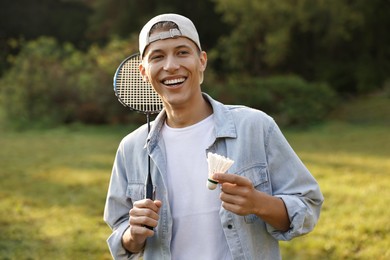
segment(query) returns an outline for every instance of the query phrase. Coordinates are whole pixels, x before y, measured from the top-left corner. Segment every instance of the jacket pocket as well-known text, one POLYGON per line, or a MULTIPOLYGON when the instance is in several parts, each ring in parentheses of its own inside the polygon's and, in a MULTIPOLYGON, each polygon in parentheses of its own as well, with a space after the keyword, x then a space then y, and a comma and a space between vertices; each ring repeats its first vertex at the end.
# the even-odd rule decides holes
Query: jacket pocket
MULTIPOLYGON (((264 163, 258 163, 260 164, 255 164, 244 168, 237 173, 237 174, 245 177, 249 179, 252 183, 255 189, 259 191, 264 192, 268 194, 271 194, 271 190, 269 181, 268 170, 267 165, 264 163)), ((248 223, 252 223, 259 219, 255 214, 249 214, 251 215, 244 216, 245 222, 248 223)))
POLYGON ((267 165, 264 163, 261 163, 253 165, 247 167, 240 170, 237 174, 245 177, 249 179, 257 190, 269 193, 270 191, 268 183, 269 182, 267 165))
POLYGON ((127 187, 126 196, 132 200, 132 202, 133 202, 144 199, 144 193, 145 193, 144 189, 145 185, 140 183, 129 183, 127 187))

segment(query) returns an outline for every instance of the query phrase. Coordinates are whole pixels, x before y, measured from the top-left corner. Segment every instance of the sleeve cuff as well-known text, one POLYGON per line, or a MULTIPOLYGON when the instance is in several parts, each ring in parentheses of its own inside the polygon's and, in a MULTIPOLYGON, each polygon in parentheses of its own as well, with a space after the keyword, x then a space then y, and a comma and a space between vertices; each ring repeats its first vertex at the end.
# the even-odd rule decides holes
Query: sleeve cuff
POLYGON ((291 222, 289 231, 283 232, 275 229, 271 225, 267 224, 267 229, 270 234, 276 239, 285 241, 290 240, 296 237, 307 233, 311 231, 314 227, 313 218, 307 218, 308 210, 307 212, 307 207, 299 198, 287 195, 276 195, 284 201, 290 221, 291 222))
POLYGON ((123 234, 127 229, 129 227, 127 222, 125 221, 116 228, 107 240, 107 243, 111 254, 114 260, 136 259, 140 259, 142 255, 142 253, 132 254, 125 249, 122 245, 122 238, 123 234))

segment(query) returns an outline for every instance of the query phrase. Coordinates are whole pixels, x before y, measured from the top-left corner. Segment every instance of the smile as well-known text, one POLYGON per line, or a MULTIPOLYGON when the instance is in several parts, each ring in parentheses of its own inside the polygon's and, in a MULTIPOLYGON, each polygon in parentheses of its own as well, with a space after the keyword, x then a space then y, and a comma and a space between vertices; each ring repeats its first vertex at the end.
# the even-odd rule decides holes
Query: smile
POLYGON ((163 84, 168 85, 175 85, 183 83, 186 79, 184 77, 182 78, 173 79, 165 80, 164 79, 163 84))

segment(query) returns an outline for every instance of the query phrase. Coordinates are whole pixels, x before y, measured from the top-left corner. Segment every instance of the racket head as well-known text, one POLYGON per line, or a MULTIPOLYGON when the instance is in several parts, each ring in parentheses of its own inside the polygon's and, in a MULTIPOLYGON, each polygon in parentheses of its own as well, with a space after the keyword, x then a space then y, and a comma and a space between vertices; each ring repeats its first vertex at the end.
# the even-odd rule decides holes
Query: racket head
POLYGON ((139 68, 141 61, 140 55, 137 53, 128 57, 120 64, 115 73, 113 83, 115 94, 120 102, 120 103, 134 111, 146 114, 155 114, 160 112, 163 108, 163 104, 161 99, 157 93, 154 90, 152 86, 149 82, 144 81, 140 73, 139 68))

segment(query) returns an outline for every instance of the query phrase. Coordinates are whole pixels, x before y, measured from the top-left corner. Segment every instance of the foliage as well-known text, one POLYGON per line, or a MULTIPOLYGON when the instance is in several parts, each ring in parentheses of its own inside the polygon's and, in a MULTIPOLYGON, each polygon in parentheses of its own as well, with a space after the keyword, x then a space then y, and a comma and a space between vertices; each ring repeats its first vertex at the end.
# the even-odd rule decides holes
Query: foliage
POLYGON ((22 0, 0 2, 0 76, 10 67, 8 54, 18 54, 19 48, 9 43, 14 39, 24 38, 29 41, 43 35, 52 36, 60 42, 70 42, 79 49, 85 50, 93 43, 106 44, 114 36, 126 38, 138 33, 143 24, 152 16, 166 12, 176 12, 187 16, 193 20, 198 29, 203 48, 211 54, 211 64, 222 77, 233 71, 237 73, 248 73, 253 76, 292 73, 311 81, 321 81, 326 82, 339 93, 346 95, 372 92, 382 87, 384 82, 389 79, 390 63, 390 34, 388 34, 390 2, 383 0, 358 0, 354 1, 344 0, 293 0, 281 0, 276 2, 271 0, 254 1, 250 0, 200 0, 190 5, 183 5, 181 0, 151 0, 147 1, 99 0, 86 1, 82 0, 63 1, 57 0, 22 0))
POLYGON ((336 93, 325 83, 310 83, 297 76, 292 75, 288 76, 276 76, 265 78, 237 76, 230 77, 228 82, 218 89, 222 90, 218 95, 223 94, 222 98, 227 102, 241 104, 262 110, 274 117, 277 122, 283 126, 306 126, 323 120, 326 116, 337 103, 336 93))
MULTIPOLYGON (((176 12, 187 16, 193 20, 199 31, 203 49, 208 52, 209 66, 206 77, 211 74, 212 80, 204 86, 214 96, 223 101, 248 103, 256 107, 261 103, 263 110, 276 115, 283 124, 300 124, 322 118, 333 102, 332 93, 325 87, 293 87, 301 89, 282 93, 284 102, 274 102, 277 106, 270 106, 271 98, 282 95, 273 87, 262 89, 263 96, 259 94, 258 81, 271 75, 297 75, 309 82, 322 82, 334 90, 340 98, 376 92, 385 88, 389 80, 390 62, 389 6, 390 2, 383 0, 331 0, 327 1, 299 0, 262 1, 242 0, 200 0, 190 5, 183 5, 182 0, 160 0, 140 1, 106 0, 32 1, 0 2, 0 97, 3 114, 16 125, 25 126, 34 123, 46 125, 78 121, 94 123, 121 122, 128 120, 139 120, 135 114, 124 115, 128 112, 118 104, 112 105, 113 96, 111 89, 112 76, 119 63, 128 55, 136 51, 138 31, 151 16, 166 12, 176 12), (229 83, 231 94, 223 92, 223 84, 218 84, 218 80, 224 82, 231 81, 231 75, 246 75, 243 81, 236 79, 229 83), (293 100, 314 109, 318 114, 308 112, 299 106, 285 100, 293 100), (323 101, 321 95, 314 97, 314 93, 304 89, 318 89, 329 101, 323 101), (306 94, 292 98, 294 92, 306 94), (53 37, 37 38, 41 35, 48 35, 53 37), (298 113, 304 117, 297 120, 298 113), (232 99, 237 94, 238 99, 232 99)), ((290 82, 279 82, 283 85, 290 82)))
POLYGON ((89 18, 89 27, 87 33, 89 38, 96 40, 108 40, 112 35, 116 35, 125 38, 132 34, 138 34, 144 24, 153 16, 163 13, 178 13, 187 16, 193 21, 197 28, 203 47, 208 50, 215 45, 220 35, 228 31, 229 27, 222 23, 221 19, 221 15, 214 12, 215 4, 213 0, 199 0, 190 4, 183 4, 183 0, 161 0, 133 1, 113 0, 109 1, 103 0, 95 0, 91 6, 94 11, 89 18))
POLYGON ((270 0, 255 1, 249 0, 214 0, 217 4, 217 10, 223 14, 224 20, 233 27, 231 34, 221 38, 218 48, 218 56, 227 71, 244 72, 254 76, 271 74, 295 73, 309 80, 322 81, 326 82, 337 91, 343 93, 365 93, 380 88, 388 77, 390 69, 390 35, 386 31, 390 24, 388 17, 390 8, 390 2, 381 0, 368 1, 362 0, 355 1, 341 0, 320 1, 304 0, 282 0, 277 2, 270 0))
POLYGON ((42 37, 34 41, 28 42, 22 49, 20 53, 15 59, 12 67, 0 81, 0 94, 6 119, 15 125, 21 127, 34 124, 53 125, 78 121, 86 123, 105 123, 119 120, 124 113, 118 108, 122 108, 115 100, 112 89, 112 78, 116 67, 124 57, 123 54, 135 49, 132 41, 127 42, 114 39, 103 49, 93 45, 87 53, 77 50, 70 43, 61 45, 53 38, 42 37))
POLYGON ((15 1, 0 1, 0 76, 10 65, 7 60, 10 53, 15 54, 20 50, 9 44, 9 40, 22 38, 27 40, 31 40, 44 35, 53 37, 62 42, 70 42, 80 48, 85 48, 87 44, 87 40, 85 37, 85 32, 88 27, 88 18, 91 13, 91 9, 86 5, 84 0, 73 0, 69 1, 55 0, 19 0, 15 1))
MULTIPOLYGON (((121 40, 114 38, 103 48, 93 44, 86 53, 76 49, 70 44, 60 44, 52 38, 42 37, 35 41, 26 42, 23 46, 19 55, 15 56, 13 66, 0 81, 0 95, 6 119, 16 126, 21 127, 30 126, 36 124, 45 126, 79 121, 86 123, 101 123, 124 122, 131 116, 133 120, 137 120, 136 115, 128 113, 116 102, 111 88, 113 72, 123 58, 123 53, 133 53, 137 51, 137 37, 133 36, 127 40, 121 40)), ((305 125, 322 120, 335 102, 335 96, 332 90, 324 83, 309 83, 296 76, 282 76, 265 78, 238 76, 231 76, 228 80, 226 87, 217 81, 217 77, 211 68, 206 74, 206 85, 205 89, 210 91, 212 95, 224 102, 233 103, 241 103, 256 108, 261 109, 275 117, 281 125, 305 125)))
MULTIPOLYGON (((0 139, 1 148, 0 153, 0 178, 7 181, 0 182, 0 259, 111 259, 106 243, 110 230, 102 219, 104 204, 113 160, 118 143, 125 134, 134 128, 130 126, 112 127, 89 127, 72 126, 42 131, 1 132, 0 139)), ((318 181, 325 197, 325 201, 319 223, 312 233, 281 244, 283 259, 390 259, 390 228, 388 218, 390 214, 389 201, 390 170, 389 157, 390 141, 387 127, 379 125, 375 126, 347 125, 338 123, 325 125, 303 131, 284 131, 287 138, 318 181)))

